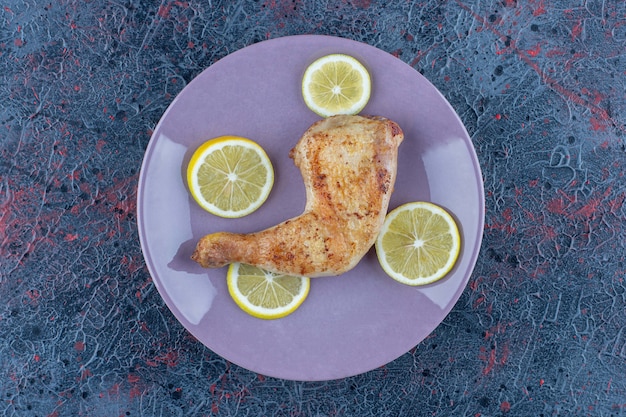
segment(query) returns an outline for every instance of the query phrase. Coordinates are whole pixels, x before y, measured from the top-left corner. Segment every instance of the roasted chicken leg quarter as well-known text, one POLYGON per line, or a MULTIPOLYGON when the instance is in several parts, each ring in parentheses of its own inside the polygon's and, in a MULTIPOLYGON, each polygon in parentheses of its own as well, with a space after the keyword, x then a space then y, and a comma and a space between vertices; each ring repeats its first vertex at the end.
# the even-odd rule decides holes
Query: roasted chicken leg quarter
POLYGON ((221 232, 206 235, 198 243, 191 258, 206 268, 221 267, 233 262, 251 264, 272 272, 313 277, 338 275, 354 268, 375 242, 386 215, 396 176, 398 148, 404 137, 401 128, 394 122, 382 117, 345 116, 341 114, 318 121, 309 128, 289 154, 302 174, 306 191, 306 205, 303 214, 262 231, 249 234, 221 232))

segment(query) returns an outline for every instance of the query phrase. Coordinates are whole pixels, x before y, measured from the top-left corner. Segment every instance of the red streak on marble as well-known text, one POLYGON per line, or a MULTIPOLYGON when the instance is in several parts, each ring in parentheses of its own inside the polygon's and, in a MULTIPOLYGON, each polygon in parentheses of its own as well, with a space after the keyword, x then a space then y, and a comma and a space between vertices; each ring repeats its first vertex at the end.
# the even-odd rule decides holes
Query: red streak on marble
POLYGON ((371 4, 371 0, 354 0, 351 2, 355 7, 364 9, 369 8, 371 4))
POLYGON ((583 20, 579 19, 572 29, 571 35, 572 41, 579 37, 582 32, 582 21, 583 20))
POLYGON ((567 52, 563 50, 557 49, 552 49, 548 51, 545 54, 546 57, 551 58, 558 56, 562 56, 567 54, 567 52))
POLYGON ((476 299, 476 300, 473 304, 473 308, 476 308, 485 301, 485 297, 484 296, 480 296, 480 297, 476 299))
POLYGON ((548 202, 546 207, 549 212, 556 214, 562 215, 566 214, 566 206, 562 198, 555 198, 548 202))
POLYGON ((83 381, 87 379, 94 374, 90 371, 91 370, 85 368, 85 369, 82 370, 80 376, 80 380, 83 381))
POLYGON ((510 350, 509 352, 509 349, 508 344, 506 344, 503 346, 502 353, 501 357, 498 364, 503 365, 507 362, 510 350))
POLYGON ((28 298, 29 298, 31 307, 32 306, 37 306, 41 297, 41 293, 37 290, 35 289, 33 290, 27 290, 25 293, 28 298))
POLYGON ((115 396, 119 395, 120 386, 119 383, 115 383, 107 392, 109 396, 115 396))
POLYGON ((593 218, 597 212, 599 207, 601 206, 601 202, 597 199, 591 199, 590 201, 574 213, 576 217, 585 218, 593 218))
POLYGON ((107 142, 101 139, 99 140, 98 140, 96 144, 96 148, 97 152, 101 152, 104 146, 107 142))
POLYGON ((606 121, 603 120, 598 118, 592 117, 590 119, 590 123, 593 130, 598 131, 605 131, 606 129, 606 121))
POLYGON ((127 378, 128 381, 132 386, 129 392, 130 399, 135 399, 133 398, 141 397, 142 393, 142 391, 138 385, 140 384, 141 380, 140 376, 135 374, 129 374, 127 378))
POLYGON ((171 8, 172 8, 173 3, 169 3, 166 5, 161 5, 158 10, 157 15, 162 18, 165 18, 169 17, 171 8))
POLYGON ((483 375, 487 375, 488 374, 493 370, 496 360, 496 354, 495 349, 491 349, 489 356, 487 365, 483 370, 483 375))
POLYGON ((540 44, 536 44, 534 48, 526 51, 528 55, 532 57, 536 57, 540 54, 541 50, 541 46, 540 44))
POLYGON ((427 49, 428 50, 422 51, 420 50, 416 56, 410 63, 411 66, 414 67, 420 62, 422 58, 439 45, 435 42, 432 46, 427 49))
POLYGON ((140 389, 136 387, 132 387, 129 393, 130 398, 133 399, 139 397, 141 397, 142 393, 140 389))
POLYGON ((543 0, 541 0, 539 3, 539 4, 535 10, 533 10, 533 16, 539 16, 546 13, 545 4, 543 0))
POLYGON ((126 266, 131 273, 133 273, 142 268, 144 265, 142 261, 126 255, 125 254, 121 260, 121 264, 126 266))
POLYGON ((74 241, 78 239, 78 234, 71 234, 67 233, 64 239, 66 242, 70 242, 74 241))
POLYGON ((164 363, 169 367, 174 367, 178 365, 179 359, 178 353, 174 350, 170 350, 170 351, 163 355, 154 357, 153 360, 146 360, 147 365, 154 367, 158 366, 160 363, 164 363))
POLYGON ((507 413, 509 412, 511 408, 511 404, 507 401, 503 401, 500 405, 500 410, 505 413, 507 413))

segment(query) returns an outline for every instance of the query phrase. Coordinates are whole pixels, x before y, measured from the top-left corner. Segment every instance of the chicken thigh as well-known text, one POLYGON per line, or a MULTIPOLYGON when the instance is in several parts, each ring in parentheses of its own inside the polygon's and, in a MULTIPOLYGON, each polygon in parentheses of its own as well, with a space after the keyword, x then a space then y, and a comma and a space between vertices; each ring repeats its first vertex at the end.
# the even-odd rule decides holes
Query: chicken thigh
POLYGON ((250 264, 273 272, 312 277, 338 275, 353 268, 373 245, 385 219, 396 176, 398 148, 403 139, 403 132, 395 122, 382 117, 370 117, 339 115, 320 120, 310 127, 290 153, 303 178, 306 191, 306 206, 303 214, 262 231, 249 234, 221 232, 206 235, 198 243, 191 258, 204 267, 215 268, 234 262, 250 264))

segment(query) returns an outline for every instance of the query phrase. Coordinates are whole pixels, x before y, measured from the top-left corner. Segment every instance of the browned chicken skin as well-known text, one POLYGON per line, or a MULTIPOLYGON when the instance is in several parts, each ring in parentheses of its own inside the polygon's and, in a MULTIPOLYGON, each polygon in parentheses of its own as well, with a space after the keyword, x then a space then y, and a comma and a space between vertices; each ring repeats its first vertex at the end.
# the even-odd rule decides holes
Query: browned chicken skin
POLYGON ((306 190, 306 206, 303 214, 265 230, 249 234, 238 234, 220 232, 203 236, 191 258, 204 267, 215 268, 234 262, 251 264, 273 272, 313 277, 337 275, 352 269, 373 245, 384 221, 396 177, 398 145, 403 141, 403 134, 397 123, 381 117, 341 116, 330 117, 313 123, 289 154, 301 172, 306 190))

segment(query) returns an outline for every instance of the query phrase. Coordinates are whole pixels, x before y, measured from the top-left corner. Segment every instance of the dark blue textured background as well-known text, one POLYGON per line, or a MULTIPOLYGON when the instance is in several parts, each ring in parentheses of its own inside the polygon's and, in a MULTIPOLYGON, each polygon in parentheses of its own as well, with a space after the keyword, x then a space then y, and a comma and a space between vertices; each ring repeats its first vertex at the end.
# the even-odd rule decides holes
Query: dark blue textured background
POLYGON ((0 413, 9 416, 477 416, 626 416, 626 306, 625 262, 626 178, 626 7, 623 1, 510 0, 340 1, 149 1, 7 0, 0 9, 0 393, 0 413), (486 224, 482 250, 468 287, 449 316, 425 341, 392 363, 362 375, 336 381, 305 383, 263 377, 227 362, 192 338, 165 307, 145 267, 137 235, 136 194, 140 164, 152 130, 177 93, 197 74, 223 56, 256 42, 294 34, 329 34, 361 41, 392 53, 425 75, 448 99, 466 125, 476 148, 485 182, 486 224))

